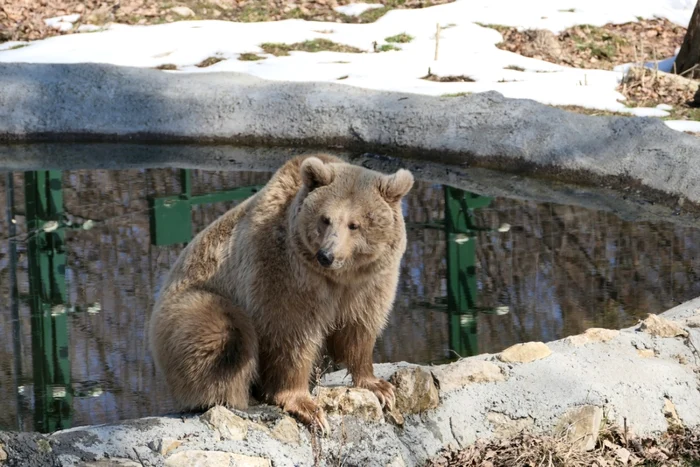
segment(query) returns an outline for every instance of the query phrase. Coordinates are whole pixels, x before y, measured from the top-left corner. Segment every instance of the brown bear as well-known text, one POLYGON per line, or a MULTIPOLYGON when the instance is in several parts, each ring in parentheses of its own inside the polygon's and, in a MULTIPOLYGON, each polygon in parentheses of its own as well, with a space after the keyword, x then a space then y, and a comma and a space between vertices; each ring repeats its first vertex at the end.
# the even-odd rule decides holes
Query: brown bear
POLYGON ((354 386, 371 390, 388 409, 394 404, 394 386, 374 376, 372 361, 374 342, 384 327, 395 298, 401 258, 406 248, 406 235, 400 200, 409 192, 415 180, 406 169, 387 176, 326 155, 296 157, 283 165, 262 190, 226 213, 201 232, 184 249, 174 265, 155 305, 149 328, 150 351, 182 409, 201 410, 218 404, 239 409, 247 408, 251 386, 257 386, 264 401, 275 404, 307 423, 328 430, 325 414, 312 399, 309 388, 312 369, 324 347, 334 361, 346 365, 354 386))

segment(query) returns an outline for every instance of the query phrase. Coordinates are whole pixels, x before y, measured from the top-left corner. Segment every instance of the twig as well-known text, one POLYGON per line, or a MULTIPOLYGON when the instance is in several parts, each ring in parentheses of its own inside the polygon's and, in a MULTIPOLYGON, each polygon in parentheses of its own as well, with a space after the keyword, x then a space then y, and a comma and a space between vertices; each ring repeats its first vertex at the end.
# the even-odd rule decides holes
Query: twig
POLYGON ((434 61, 438 60, 439 40, 440 36, 440 32, 441 28, 439 23, 437 23, 436 26, 435 47, 434 61))
MULTIPOLYGON (((679 76, 683 76, 694 70, 698 67, 698 64, 697 64, 695 65, 694 65, 690 68, 679 74, 679 76)), ((675 67, 675 61, 674 63, 674 69, 675 67)))
POLYGON ((145 467, 145 465, 138 452, 136 449, 136 447, 132 447, 133 450, 138 460, 142 467, 145 467))

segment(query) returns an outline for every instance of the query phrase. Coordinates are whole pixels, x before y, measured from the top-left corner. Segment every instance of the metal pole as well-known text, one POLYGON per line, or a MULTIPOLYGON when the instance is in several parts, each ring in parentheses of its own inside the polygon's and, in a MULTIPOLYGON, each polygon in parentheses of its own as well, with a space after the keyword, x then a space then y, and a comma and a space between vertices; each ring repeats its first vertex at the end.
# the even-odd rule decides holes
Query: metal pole
POLYGON ((473 356, 478 353, 477 311, 476 307, 477 285, 475 264, 476 260, 476 239, 474 229, 474 223, 470 213, 471 203, 476 207, 482 207, 490 203, 490 198, 482 197, 448 186, 444 186, 445 204, 445 231, 447 255, 447 284, 449 327, 449 345, 451 351, 461 357, 473 356))
POLYGON ((28 238, 27 242, 32 334, 32 350, 35 404, 35 430, 47 432, 70 427, 72 420, 71 409, 72 401, 66 308, 65 257, 65 232, 61 225, 63 213, 63 197, 60 171, 35 171, 25 173, 25 197, 28 238))
POLYGON ((16 422, 18 430, 23 431, 23 421, 22 404, 20 392, 22 377, 21 325, 19 315, 19 299, 17 275, 17 251, 16 238, 17 232, 14 215, 14 207, 15 203, 14 194, 14 185, 13 172, 6 173, 6 204, 9 259, 10 300, 13 344, 13 356, 16 404, 16 422))

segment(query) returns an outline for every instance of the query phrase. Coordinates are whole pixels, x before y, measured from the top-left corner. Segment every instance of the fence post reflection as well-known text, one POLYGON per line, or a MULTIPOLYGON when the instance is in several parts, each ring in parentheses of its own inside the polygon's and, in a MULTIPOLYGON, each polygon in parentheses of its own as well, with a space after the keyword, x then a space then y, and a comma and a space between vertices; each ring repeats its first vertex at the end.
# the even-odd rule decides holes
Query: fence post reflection
POLYGON ((34 407, 35 430, 49 432, 70 427, 72 422, 72 397, 66 309, 65 254, 65 232, 60 226, 63 215, 63 196, 60 170, 26 172, 24 176, 26 217, 28 237, 27 243, 31 320, 31 334, 33 369, 34 407))

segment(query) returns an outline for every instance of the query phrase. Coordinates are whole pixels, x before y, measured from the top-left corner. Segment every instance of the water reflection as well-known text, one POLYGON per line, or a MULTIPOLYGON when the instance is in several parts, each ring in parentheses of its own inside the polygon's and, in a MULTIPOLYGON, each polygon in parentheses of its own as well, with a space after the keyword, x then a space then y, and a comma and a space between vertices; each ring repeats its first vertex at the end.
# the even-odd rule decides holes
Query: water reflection
MULTIPOLYGON (((4 196, 8 214, 0 222, 4 239, 0 249, 0 390, 0 428, 50 431, 68 426, 98 423, 168 412, 173 406, 162 380, 156 375, 147 348, 145 324, 161 284, 185 241, 268 180, 271 173, 245 172, 180 171, 172 168, 116 171, 92 170, 32 172, 3 177, 0 196, 4 196)), ((409 246, 403 262, 398 298, 388 328, 375 349, 375 361, 437 362, 456 356, 497 351, 516 342, 556 339, 594 326, 623 327, 648 312, 657 312, 700 294, 696 263, 700 234, 697 230, 673 225, 623 222, 611 214, 576 207, 483 197, 448 187, 418 182, 405 201, 404 210, 409 228, 409 246)))

